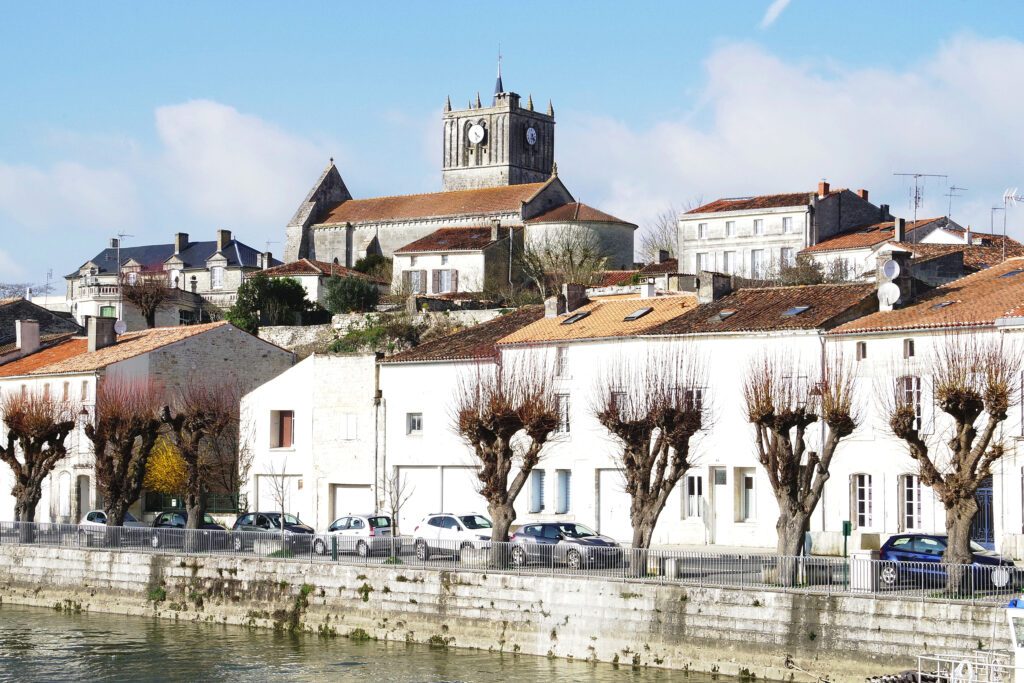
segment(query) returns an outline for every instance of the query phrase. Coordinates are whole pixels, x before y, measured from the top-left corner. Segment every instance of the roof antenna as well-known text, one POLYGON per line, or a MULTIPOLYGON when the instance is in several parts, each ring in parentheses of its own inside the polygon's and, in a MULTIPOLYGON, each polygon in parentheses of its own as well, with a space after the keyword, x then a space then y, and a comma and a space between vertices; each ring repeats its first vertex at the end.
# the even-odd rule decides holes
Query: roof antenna
POLYGON ((953 198, 962 196, 959 192, 968 190, 968 188, 960 187, 953 185, 949 187, 949 189, 946 195, 949 199, 948 207, 947 212, 947 218, 951 218, 951 210, 953 198))
MULTIPOLYGON (((912 177, 914 180, 914 191, 911 199, 911 203, 913 210, 913 219, 916 227, 918 209, 923 202, 923 189, 920 185, 920 179, 933 177, 946 179, 948 176, 944 174, 935 174, 914 172, 904 173, 895 172, 894 176, 912 177)), ((917 243, 917 237, 915 232, 913 243, 917 243)))

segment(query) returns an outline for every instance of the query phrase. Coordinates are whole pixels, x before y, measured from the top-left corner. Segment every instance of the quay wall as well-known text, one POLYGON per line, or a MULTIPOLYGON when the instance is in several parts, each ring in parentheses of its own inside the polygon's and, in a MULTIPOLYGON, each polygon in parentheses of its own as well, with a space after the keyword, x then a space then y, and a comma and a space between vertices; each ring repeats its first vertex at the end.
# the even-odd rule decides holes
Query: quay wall
POLYGON ((1003 609, 991 606, 779 591, 664 585, 607 579, 419 569, 401 565, 359 566, 225 555, 195 556, 56 547, 0 546, 0 602, 42 606, 66 610, 108 612, 312 632, 327 636, 363 637, 619 664, 695 670, 778 680, 815 680, 786 666, 787 654, 799 668, 838 683, 915 667, 915 656, 927 651, 964 652, 981 647, 1008 648, 1003 609))

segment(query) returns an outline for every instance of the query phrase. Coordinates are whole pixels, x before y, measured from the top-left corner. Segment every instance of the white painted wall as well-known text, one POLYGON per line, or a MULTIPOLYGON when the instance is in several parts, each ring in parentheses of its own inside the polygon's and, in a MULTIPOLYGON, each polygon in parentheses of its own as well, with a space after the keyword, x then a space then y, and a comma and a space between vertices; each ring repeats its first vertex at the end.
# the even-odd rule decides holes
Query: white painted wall
POLYGON ((426 293, 431 294, 443 293, 434 290, 432 272, 435 270, 450 269, 458 271, 457 292, 478 292, 484 290, 485 258, 484 251, 408 254, 395 254, 393 264, 393 272, 392 291, 402 291, 403 283, 403 272, 417 270, 426 271, 426 293))
POLYGON ((755 211, 740 211, 698 215, 683 214, 680 218, 678 230, 679 238, 680 271, 690 273, 697 272, 697 254, 708 254, 708 270, 727 272, 726 252, 734 253, 735 264, 730 271, 735 274, 752 277, 751 250, 765 250, 766 265, 780 262, 782 248, 792 248, 794 255, 810 244, 809 229, 810 215, 805 207, 782 209, 766 209, 755 211), (754 220, 763 220, 763 234, 754 235, 754 220), (793 231, 784 233, 783 218, 790 218, 793 231), (700 224, 707 224, 706 238, 699 237, 698 228, 700 224), (735 231, 731 237, 727 235, 727 222, 735 222, 735 231))

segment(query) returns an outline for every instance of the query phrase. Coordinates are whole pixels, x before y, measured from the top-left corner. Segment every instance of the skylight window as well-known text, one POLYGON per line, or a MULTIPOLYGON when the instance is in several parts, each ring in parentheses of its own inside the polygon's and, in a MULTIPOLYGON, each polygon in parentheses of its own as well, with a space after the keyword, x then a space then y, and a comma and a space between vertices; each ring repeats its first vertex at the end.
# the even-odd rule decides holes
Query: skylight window
POLYGON ((943 301, 932 305, 931 308, 934 309, 939 309, 944 308, 951 305, 956 302, 952 301, 943 301))
POLYGON ((581 311, 570 316, 561 322, 562 325, 569 325, 573 324, 586 317, 590 315, 590 311, 581 311))
POLYGON ((1003 274, 998 277, 1001 278, 1006 278, 1015 276, 1021 274, 1024 270, 1024 269, 1014 269, 1003 274))
POLYGON ((734 315, 737 311, 734 309, 724 309, 718 312, 718 316, 719 320, 724 320, 734 315))
POLYGON ((623 320, 628 322, 629 321, 634 321, 650 313, 653 309, 653 307, 646 307, 637 310, 633 312, 626 316, 623 320))
POLYGON ((808 310, 809 310, 810 306, 808 305, 802 305, 798 306, 793 306, 783 313, 783 317, 794 317, 803 313, 808 310))

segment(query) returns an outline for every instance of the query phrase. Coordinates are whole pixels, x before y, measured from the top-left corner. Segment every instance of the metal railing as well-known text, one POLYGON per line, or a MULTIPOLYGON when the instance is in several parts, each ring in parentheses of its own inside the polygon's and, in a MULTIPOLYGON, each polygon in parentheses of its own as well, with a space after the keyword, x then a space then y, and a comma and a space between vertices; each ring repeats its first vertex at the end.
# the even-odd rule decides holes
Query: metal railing
POLYGON ((87 548, 118 551, 197 555, 256 557, 296 562, 376 565, 452 571, 593 578, 633 583, 649 583, 827 594, 864 595, 905 600, 1004 604, 1024 587, 1024 570, 1012 566, 946 565, 936 562, 902 562, 854 557, 785 556, 752 554, 720 554, 608 546, 591 546, 577 543, 495 542, 483 539, 459 540, 380 536, 347 536, 339 534, 295 534, 276 531, 235 531, 34 523, 0 522, 0 544, 87 548))
MULTIPOLYGON (((232 494, 205 494, 205 511, 212 514, 233 513, 237 514, 240 510, 244 510, 247 505, 245 494, 236 495, 232 494)), ((183 495, 166 494, 147 490, 143 498, 143 512, 181 511, 185 509, 185 501, 183 495)))

